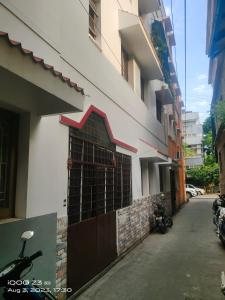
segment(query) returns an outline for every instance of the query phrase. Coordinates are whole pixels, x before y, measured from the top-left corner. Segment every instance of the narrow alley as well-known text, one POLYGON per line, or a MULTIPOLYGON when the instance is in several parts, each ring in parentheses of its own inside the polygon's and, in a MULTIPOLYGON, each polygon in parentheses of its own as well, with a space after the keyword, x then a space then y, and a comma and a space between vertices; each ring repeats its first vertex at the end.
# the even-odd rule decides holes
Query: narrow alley
POLYGON ((54 0, 0 0, 0 276, 0 300, 35 300, 39 299, 70 300, 225 300, 225 276, 223 276, 224 296, 221 291, 221 272, 225 271, 225 249, 218 237, 225 243, 225 0, 54 0), (212 203, 216 196, 217 192, 220 198, 215 203, 213 220, 212 203))
POLYGON ((128 300, 145 300, 149 299, 156 300, 183 300, 181 299, 190 300, 219 300, 225 299, 220 290, 220 277, 221 271, 225 270, 225 251, 215 233, 215 228, 212 222, 212 198, 194 198, 175 216, 173 228, 166 235, 161 235, 157 233, 152 234, 126 256, 118 263, 106 274, 86 291, 77 298, 80 300, 109 300, 113 299, 128 300))

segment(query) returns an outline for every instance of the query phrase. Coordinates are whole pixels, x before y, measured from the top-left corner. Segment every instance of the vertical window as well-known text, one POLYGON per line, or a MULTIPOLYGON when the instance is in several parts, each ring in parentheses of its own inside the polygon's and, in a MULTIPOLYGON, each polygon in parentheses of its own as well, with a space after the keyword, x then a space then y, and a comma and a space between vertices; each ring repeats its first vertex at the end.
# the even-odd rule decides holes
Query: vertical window
POLYGON ((145 101, 144 96, 145 96, 144 93, 145 85, 145 81, 143 77, 141 75, 141 98, 143 101, 144 102, 145 101))
POLYGON ((156 115, 157 119, 161 124, 162 122, 162 105, 160 101, 156 98, 156 115))
POLYGON ((89 34, 90 34, 92 38, 96 40, 98 35, 99 29, 98 31, 99 19, 99 1, 95 0, 89 0, 89 34))
POLYGON ((121 51, 121 72, 123 77, 128 81, 128 67, 129 57, 127 53, 123 48, 122 46, 121 51))
POLYGON ((164 186, 163 173, 163 169, 160 165, 159 167, 159 172, 160 186, 160 192, 163 192, 164 190, 164 186))
POLYGON ((3 218, 13 217, 14 213, 14 204, 15 190, 16 168, 17 141, 18 115, 15 114, 8 111, 2 110, 0 108, 0 219, 3 218))

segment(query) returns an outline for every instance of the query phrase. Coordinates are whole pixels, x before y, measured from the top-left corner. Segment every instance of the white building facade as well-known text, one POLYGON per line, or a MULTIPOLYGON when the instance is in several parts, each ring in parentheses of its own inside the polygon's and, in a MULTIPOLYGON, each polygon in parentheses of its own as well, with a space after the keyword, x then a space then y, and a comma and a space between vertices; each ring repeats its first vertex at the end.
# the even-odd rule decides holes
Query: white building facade
MULTIPOLYGON (((51 281, 54 287, 70 287, 75 291, 103 269, 119 255, 144 236, 149 233, 150 217, 153 208, 152 204, 162 191, 166 196, 167 210, 171 212, 170 193, 170 159, 168 155, 168 134, 164 105, 172 104, 179 86, 176 81, 166 82, 162 65, 150 35, 153 22, 163 28, 170 56, 174 38, 161 1, 134 0, 64 1, 55 0, 43 1, 2 1, 0 5, 0 74, 1 78, 0 121, 2 137, 1 174, 0 231, 5 236, 4 243, 10 246, 10 239, 14 239, 13 250, 2 249, 0 264, 4 264, 16 253, 18 236, 25 229, 34 229, 36 236, 29 251, 36 247, 43 248, 44 256, 40 260, 40 270, 35 275, 51 281)), ((170 76, 177 75, 170 70, 170 76)))
POLYGON ((190 156, 185 158, 186 162, 186 166, 189 167, 199 166, 203 164, 203 147, 202 143, 203 135, 203 128, 201 124, 200 125, 199 113, 197 112, 192 112, 186 111, 188 112, 183 113, 182 117, 184 125, 184 132, 185 136, 184 140, 186 144, 193 154, 190 156))

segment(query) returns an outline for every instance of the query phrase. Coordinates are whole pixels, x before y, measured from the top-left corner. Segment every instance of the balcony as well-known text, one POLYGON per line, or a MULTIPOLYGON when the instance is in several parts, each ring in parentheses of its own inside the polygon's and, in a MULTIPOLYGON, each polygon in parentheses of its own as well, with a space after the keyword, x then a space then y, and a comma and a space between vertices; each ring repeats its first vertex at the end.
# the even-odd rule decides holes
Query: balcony
POLYGON ((142 160, 146 160, 151 163, 166 162, 168 161, 167 154, 164 154, 158 150, 154 146, 150 144, 146 141, 142 139, 139 139, 139 151, 138 155, 141 161, 142 160))
POLYGON ((171 46, 175 46, 176 45, 174 33, 172 30, 171 32, 169 32, 167 33, 167 37, 169 41, 169 45, 171 46))
POLYGON ((170 17, 166 17, 163 21, 164 22, 165 30, 166 32, 170 32, 174 30, 173 29, 170 17))
POLYGON ((168 45, 168 41, 166 35, 166 33, 164 29, 163 22, 156 20, 153 21, 150 27, 152 41, 155 48, 158 56, 161 63, 162 68, 165 80, 167 84, 171 83, 171 64, 169 63, 170 57, 170 50, 168 45))
POLYGON ((157 98, 161 103, 163 105, 173 104, 174 102, 174 97, 171 92, 169 86, 163 82, 158 80, 155 80, 151 82, 153 90, 154 90, 157 98))
POLYGON ((135 58, 140 66, 143 76, 148 80, 158 79, 163 80, 163 73, 161 67, 160 62, 149 35, 146 31, 142 23, 141 19, 137 16, 127 12, 123 11, 119 11, 119 30, 121 37, 123 46, 127 53, 131 56, 135 58))
POLYGON ((225 37, 225 4, 224 0, 219 0, 215 1, 209 1, 208 13, 208 17, 207 44, 207 50, 206 50, 209 57, 213 59, 214 58, 224 51, 225 37))
POLYGON ((157 97, 162 104, 163 105, 173 104, 174 102, 174 98, 171 93, 169 88, 162 88, 162 89, 155 92, 157 97))
POLYGON ((139 7, 139 11, 141 15, 150 13, 156 11, 160 9, 161 4, 160 0, 139 0, 138 3, 139 7))

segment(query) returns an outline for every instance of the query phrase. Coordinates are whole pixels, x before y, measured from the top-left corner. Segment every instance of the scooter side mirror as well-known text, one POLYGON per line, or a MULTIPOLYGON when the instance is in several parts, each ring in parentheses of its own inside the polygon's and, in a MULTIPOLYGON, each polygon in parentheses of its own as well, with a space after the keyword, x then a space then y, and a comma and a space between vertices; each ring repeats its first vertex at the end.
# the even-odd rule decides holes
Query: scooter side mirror
POLYGON ((19 256, 21 258, 25 257, 24 256, 24 253, 27 240, 31 239, 33 237, 34 233, 34 231, 25 231, 27 232, 23 232, 22 236, 21 234, 21 239, 23 242, 22 248, 20 253, 19 256))
POLYGON ((33 237, 34 233, 34 231, 27 231, 23 232, 23 234, 21 235, 21 239, 24 241, 28 240, 33 237))

